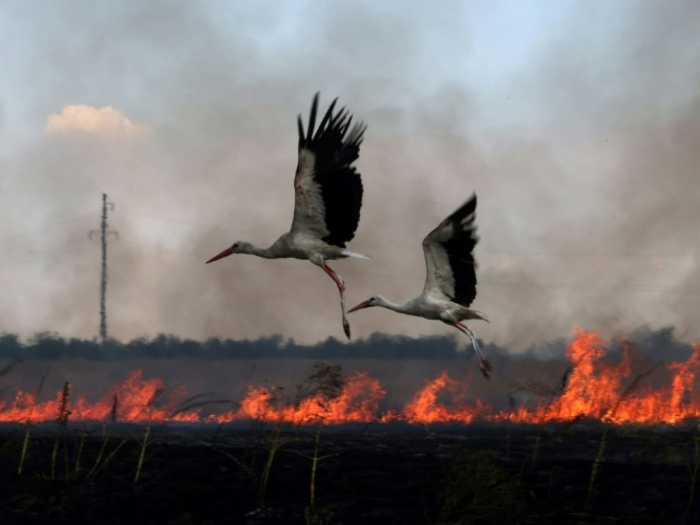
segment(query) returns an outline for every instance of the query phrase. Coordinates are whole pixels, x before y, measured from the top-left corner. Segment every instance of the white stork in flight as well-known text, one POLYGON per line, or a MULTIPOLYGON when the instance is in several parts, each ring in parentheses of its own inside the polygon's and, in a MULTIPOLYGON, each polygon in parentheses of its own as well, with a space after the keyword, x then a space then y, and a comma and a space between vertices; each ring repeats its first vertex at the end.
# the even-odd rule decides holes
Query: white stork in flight
POLYGON ((346 318, 344 293, 345 285, 343 278, 327 265, 326 261, 353 257, 367 259, 367 256, 346 250, 346 243, 353 238, 359 223, 363 192, 361 177, 352 164, 359 158, 359 150, 367 125, 358 122, 350 129, 352 118, 344 107, 333 115, 337 98, 332 102, 320 123, 319 127, 315 130, 319 93, 313 99, 307 131, 304 131, 300 114, 298 118, 298 162, 294 181, 295 199, 294 215, 290 231, 285 233, 268 248, 258 248, 247 242, 239 241, 209 260, 207 264, 233 254, 250 254, 269 259, 288 258, 308 260, 323 269, 335 282, 339 290, 344 331, 347 337, 351 337, 350 327, 346 318))
POLYGON ((430 233, 425 237, 422 244, 427 268, 425 284, 421 294, 403 305, 394 304, 381 296, 376 295, 354 307, 348 313, 364 308, 378 306, 401 313, 441 321, 456 328, 469 337, 478 358, 481 372, 488 381, 492 367, 480 349, 473 331, 461 321, 475 319, 488 320, 484 314, 468 308, 476 297, 476 265, 472 252, 478 241, 474 222, 477 200, 474 194, 470 199, 443 221, 430 233))

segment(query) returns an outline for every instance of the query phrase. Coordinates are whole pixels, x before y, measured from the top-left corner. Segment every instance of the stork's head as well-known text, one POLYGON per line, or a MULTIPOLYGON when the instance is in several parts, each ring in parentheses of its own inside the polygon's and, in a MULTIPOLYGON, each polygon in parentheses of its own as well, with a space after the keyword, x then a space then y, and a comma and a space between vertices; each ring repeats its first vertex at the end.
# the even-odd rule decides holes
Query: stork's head
POLYGON ((381 296, 376 295, 371 297, 367 300, 350 309, 347 313, 351 313, 358 310, 370 307, 380 306, 384 306, 386 300, 381 296))
POLYGON ((207 264, 229 256, 233 254, 240 253, 249 253, 250 247, 251 247, 250 243, 245 242, 241 241, 236 241, 233 245, 212 258, 206 262, 207 264))

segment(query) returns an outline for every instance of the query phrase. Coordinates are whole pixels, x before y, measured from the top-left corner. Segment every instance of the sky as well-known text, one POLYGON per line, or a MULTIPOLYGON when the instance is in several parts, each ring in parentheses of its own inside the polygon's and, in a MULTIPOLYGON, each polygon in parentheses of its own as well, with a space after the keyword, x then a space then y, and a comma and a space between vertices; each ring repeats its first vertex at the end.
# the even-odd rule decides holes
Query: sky
MULTIPOLYGON (((349 249, 371 255, 372 260, 341 260, 333 266, 346 280, 351 306, 377 293, 399 303, 421 292, 424 276, 421 238, 474 192, 478 193, 478 295, 473 307, 487 314, 492 324, 474 323, 477 336, 518 352, 543 341, 569 336, 574 325, 615 337, 642 327, 673 326, 681 341, 698 340, 700 223, 700 5, 693 1, 626 1, 300 2, 68 1, 52 3, 8 0, 0 6, 0 328, 27 337, 42 331, 92 339, 98 332, 100 243, 87 234, 98 227, 102 192, 115 204, 109 225, 120 237, 110 238, 108 304, 110 335, 125 340, 164 332, 199 339, 217 336, 248 339, 274 334, 306 343, 343 336, 335 284, 308 262, 235 256, 210 266, 203 263, 238 239, 267 246, 290 227, 293 208, 292 178, 296 164, 296 114, 307 116, 313 93, 320 91, 323 108, 335 97, 368 126, 357 165, 366 189, 360 225, 349 249)), ((446 333, 444 325, 376 309, 350 315, 355 338, 377 331, 414 336, 446 333)))

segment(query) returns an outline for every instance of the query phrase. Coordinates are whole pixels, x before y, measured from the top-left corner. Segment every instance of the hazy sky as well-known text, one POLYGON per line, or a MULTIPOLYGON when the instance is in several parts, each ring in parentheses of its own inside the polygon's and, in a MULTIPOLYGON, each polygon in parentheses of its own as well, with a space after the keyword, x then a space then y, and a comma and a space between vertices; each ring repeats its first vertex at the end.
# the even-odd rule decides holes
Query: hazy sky
MULTIPOLYGON (((292 215, 297 113, 307 114, 313 93, 320 90, 323 107, 335 96, 368 125, 358 164, 366 190, 360 225, 351 249, 372 255, 372 261, 338 261, 334 267, 345 277, 351 305, 377 292, 395 301, 408 300, 422 289, 424 272, 421 238, 474 191, 479 195, 479 293, 474 306, 491 316, 492 325, 474 324, 478 336, 518 350, 545 339, 569 335, 572 324, 616 336, 642 325, 675 325, 682 340, 699 339, 700 302, 700 3, 693 1, 331 2, 45 2, 3 1, 0 11, 0 330, 28 335, 41 330, 92 338, 98 331, 99 243, 86 234, 98 227, 102 191, 116 204, 109 223, 121 236, 110 244, 109 320, 111 334, 122 339, 165 332, 196 338, 215 336, 250 338, 275 333, 306 343, 342 334, 334 282, 310 263, 237 256, 209 266, 203 262, 239 239, 267 246, 289 227, 292 215)), ((350 316, 356 338, 377 330, 412 335, 446 332, 444 325, 371 309, 350 316)))

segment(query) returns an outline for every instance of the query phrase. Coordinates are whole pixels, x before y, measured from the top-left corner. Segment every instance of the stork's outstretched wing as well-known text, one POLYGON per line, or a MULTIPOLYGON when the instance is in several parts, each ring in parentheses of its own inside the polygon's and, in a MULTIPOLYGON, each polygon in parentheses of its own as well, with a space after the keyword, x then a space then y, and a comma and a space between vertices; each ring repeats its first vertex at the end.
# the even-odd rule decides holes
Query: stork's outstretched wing
POLYGON ((343 108, 334 115, 333 111, 337 98, 330 105, 317 130, 314 129, 317 114, 319 93, 313 99, 307 131, 304 132, 301 115, 298 119, 299 134, 298 163, 295 178, 295 207, 291 233, 308 235, 320 239, 329 244, 344 248, 346 243, 352 239, 358 226, 363 192, 361 177, 352 164, 359 156, 359 150, 366 127, 363 123, 356 124, 348 131, 353 117, 343 108))
POLYGON ((466 307, 470 305, 476 296, 476 265, 472 252, 478 241, 476 234, 476 227, 474 223, 477 200, 474 194, 470 199, 443 221, 429 234, 424 238, 423 245, 427 270, 423 294, 442 294, 454 302, 466 307))

